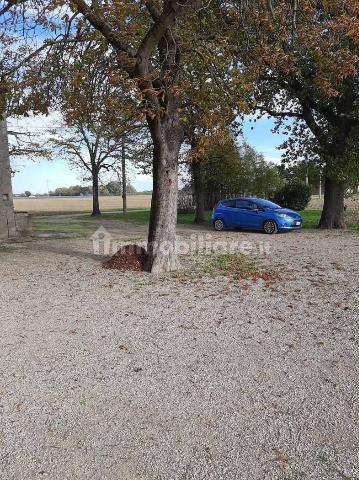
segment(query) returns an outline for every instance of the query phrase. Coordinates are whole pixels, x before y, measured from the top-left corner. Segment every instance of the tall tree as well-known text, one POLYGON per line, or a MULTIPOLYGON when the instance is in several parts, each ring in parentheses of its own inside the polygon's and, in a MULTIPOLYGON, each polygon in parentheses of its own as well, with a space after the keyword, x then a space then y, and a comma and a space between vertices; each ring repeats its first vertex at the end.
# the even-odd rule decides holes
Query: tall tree
POLYGON ((354 175, 358 178, 359 103, 359 83, 358 66, 359 44, 359 3, 355 0, 312 1, 308 0, 257 0, 249 4, 246 0, 237 0, 226 14, 227 24, 232 26, 232 41, 238 62, 238 68, 246 70, 256 83, 254 105, 261 112, 282 119, 290 120, 286 125, 286 133, 290 136, 285 146, 291 159, 315 158, 323 168, 325 179, 325 193, 324 206, 320 221, 320 228, 344 228, 344 196, 347 184, 352 180, 354 175))
POLYGON ((17 2, 1 1, 0 6, 0 122, 0 238, 16 237, 15 214, 14 210, 11 177, 9 142, 9 133, 7 123, 8 114, 20 114, 26 112, 29 108, 34 107, 29 100, 27 93, 29 86, 26 76, 26 69, 35 55, 33 45, 28 40, 28 30, 37 20, 37 13, 35 9, 31 12, 31 22, 24 10, 19 14, 17 2), (18 33, 21 25, 21 35, 18 33))
POLYGON ((31 135, 23 135, 27 132, 9 132, 6 118, 38 113, 47 113, 49 104, 46 92, 38 90, 38 79, 35 73, 38 69, 37 67, 44 59, 51 48, 64 40, 65 32, 58 33, 54 27, 51 17, 45 16, 43 6, 36 2, 5 0, 0 0, 0 144, 0 237, 5 235, 12 236, 16 235, 14 210, 12 193, 10 159, 10 155, 21 155, 25 157, 43 155, 47 153, 31 135), (9 151, 9 133, 15 135, 15 140, 9 151))
POLYGON ((219 31, 212 28, 216 21, 212 6, 199 0, 164 0, 157 2, 151 0, 144 2, 130 1, 125 3, 111 2, 90 4, 83 0, 74 0, 70 5, 105 38, 115 51, 117 60, 114 64, 114 68, 131 78, 143 101, 143 108, 153 144, 153 191, 148 240, 149 270, 155 273, 172 270, 177 267, 177 260, 175 251, 178 168, 179 151, 184 138, 184 125, 181 113, 185 96, 183 92, 192 87, 186 81, 186 69, 194 56, 200 56, 193 50, 193 45, 205 45, 207 49, 204 58, 220 59, 223 45, 218 39, 219 31))
POLYGON ((128 188, 127 181, 126 160, 126 145, 124 136, 122 137, 121 152, 121 164, 122 180, 121 185, 122 183, 122 192, 123 210, 123 214, 126 215, 127 213, 127 186, 128 188))
POLYGON ((58 158, 66 159, 70 165, 78 169, 85 171, 92 183, 92 195, 93 201, 92 212, 92 216, 96 216, 101 215, 99 200, 100 176, 104 171, 108 172, 113 169, 120 160, 120 156, 121 142, 114 139, 110 133, 109 135, 100 127, 91 127, 85 126, 81 120, 76 120, 70 129, 65 125, 58 129, 51 131, 54 135, 48 140, 52 147, 52 154, 58 158))
POLYGON ((242 195, 254 195, 262 197, 271 197, 281 184, 283 180, 278 166, 270 162, 265 161, 262 155, 255 151, 256 150, 245 142, 239 145, 235 143, 233 138, 224 143, 211 144, 206 150, 205 156, 202 162, 202 169, 203 179, 207 208, 213 207, 216 202, 225 196, 242 195))
POLYGON ((52 56, 48 58, 47 67, 42 73, 45 85, 50 78, 49 87, 57 101, 52 101, 52 107, 62 114, 65 127, 51 133, 54 134, 50 140, 55 155, 61 155, 68 160, 70 164, 83 170, 89 175, 92 182, 93 205, 92 216, 100 215, 99 194, 100 178, 101 172, 113 170, 117 171, 121 170, 121 159, 123 155, 123 146, 125 137, 129 142, 136 142, 139 136, 143 131, 143 123, 136 118, 136 103, 131 91, 127 91, 117 77, 112 75, 107 55, 108 49, 102 40, 98 41, 92 33, 92 39, 84 37, 84 41, 59 52, 55 49, 52 56))
MULTIPOLYGON (((185 115, 185 142, 189 148, 186 153, 186 159, 190 166, 195 202, 195 214, 194 223, 200 224, 205 221, 204 211, 205 207, 205 189, 203 164, 206 159, 206 153, 211 144, 228 144, 235 135, 239 133, 240 125, 236 119, 238 111, 238 100, 236 96, 238 85, 235 78, 232 74, 232 60, 230 52, 226 52, 226 47, 222 48, 220 58, 213 62, 213 52, 210 45, 193 47, 197 55, 193 58, 191 64, 187 66, 186 79, 191 88, 187 89, 183 103, 185 115), (212 55, 208 56, 208 50, 212 55)), ((241 102, 240 109, 242 113, 247 109, 246 102, 241 102)), ((216 31, 219 25, 213 26, 212 30, 216 31)))

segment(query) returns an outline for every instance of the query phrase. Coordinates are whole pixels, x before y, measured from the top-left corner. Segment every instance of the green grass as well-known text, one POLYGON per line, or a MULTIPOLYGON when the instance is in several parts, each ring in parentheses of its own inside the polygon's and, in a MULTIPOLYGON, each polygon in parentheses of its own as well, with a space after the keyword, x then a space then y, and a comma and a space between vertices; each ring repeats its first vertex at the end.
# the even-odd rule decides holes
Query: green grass
MULTIPOLYGON (((96 217, 86 216, 86 220, 92 220, 96 221, 105 220, 121 221, 125 221, 143 224, 147 224, 149 221, 150 209, 143 209, 136 211, 128 211, 126 215, 121 212, 106 212, 101 215, 96 217)), ((192 224, 194 219, 194 213, 182 214, 178 214, 178 224, 192 224)), ((205 222, 209 225, 211 218, 211 211, 205 211, 205 222)))
MULTIPOLYGON (((98 217, 85 217, 95 220, 113 220, 126 221, 143 224, 149 223, 149 210, 144 209, 140 211, 129 211, 125 217, 122 212, 107 212, 98 217)), ((307 210, 299 212, 303 218, 303 228, 308 229, 316 229, 319 222, 321 212, 318 210, 307 210)), ((194 213, 185 213, 187 214, 180 213, 178 216, 178 224, 192 224, 194 219, 194 213)), ((349 211, 347 216, 348 220, 348 228, 351 230, 359 230, 359 221, 353 221, 349 211)), ((211 224, 211 211, 205 211, 205 224, 211 224)))
POLYGON ((228 276, 232 276, 240 278, 247 278, 252 276, 256 274, 258 270, 252 261, 249 260, 245 255, 241 254, 218 254, 212 256, 207 262, 202 265, 201 269, 204 273, 209 274, 218 273, 222 275, 228 276))
POLYGON ((303 228, 308 229, 314 229, 318 227, 321 212, 316 210, 305 210, 300 212, 301 215, 303 219, 303 228))
POLYGON ((205 276, 224 276, 232 278, 236 280, 246 280, 250 279, 255 281, 260 278, 264 278, 268 280, 268 272, 261 272, 259 268, 246 256, 242 254, 229 253, 225 254, 219 253, 213 253, 212 255, 203 257, 197 257, 195 262, 185 269, 181 269, 171 273, 171 276, 181 281, 196 281, 205 276))
POLYGON ((35 233, 46 233, 51 234, 62 233, 75 234, 79 236, 85 236, 92 231, 89 227, 83 224, 77 223, 69 223, 65 224, 57 223, 53 223, 44 221, 38 222, 39 221, 34 221, 33 229, 35 233))
MULTIPOLYGON (((76 222, 67 222, 55 223, 50 220, 52 216, 51 214, 48 222, 45 215, 38 215, 34 216, 34 231, 41 233, 72 233, 84 236, 92 232, 93 228, 91 225, 92 221, 100 223, 102 220, 121 221, 131 222, 139 224, 147 224, 149 221, 150 209, 136 209, 134 210, 129 210, 126 215, 118 211, 105 212, 101 216, 93 217, 89 215, 81 215, 81 217, 76 218, 76 222)), ((306 210, 300 212, 303 218, 303 229, 316 229, 319 222, 321 212, 318 210, 306 210)), ((347 212, 346 216, 348 229, 359 231, 359 220, 356 212, 347 212)), ((193 224, 194 217, 194 213, 183 214, 182 212, 178 216, 178 224, 185 224, 189 225, 193 224)), ((205 211, 205 224, 210 225, 211 221, 211 211, 205 211)))
POLYGON ((1 246, 0 244, 0 254, 5 253, 11 253, 15 251, 16 249, 16 248, 6 245, 2 244, 1 246))
MULTIPOLYGON (((302 216, 303 220, 303 228, 308 229, 316 229, 318 226, 321 214, 321 211, 317 210, 307 210, 299 212, 302 216)), ((346 214, 346 219, 348 231, 349 230, 359 231, 359 226, 358 215, 353 211, 348 211, 346 214)))
POLYGON ((97 221, 102 220, 127 221, 137 223, 141 223, 145 224, 148 223, 150 210, 148 209, 143 209, 134 211, 129 210, 125 216, 122 212, 114 211, 116 212, 106 212, 99 216, 92 217, 91 215, 82 218, 86 218, 86 220, 90 220, 97 221))
MULTIPOLYGON (((69 211, 63 210, 65 211, 40 211, 32 212, 33 218, 44 217, 49 217, 65 215, 71 216, 74 215, 79 215, 85 217, 83 218, 89 217, 95 219, 99 217, 91 217, 90 211, 86 211, 80 210, 69 211)), ((111 215, 113 214, 122 213, 120 207, 115 209, 103 209, 103 215, 109 214, 111 215)), ((128 208, 128 211, 133 211, 142 210, 149 211, 149 208, 128 208)))
MULTIPOLYGON (((178 214, 178 220, 177 220, 179 224, 193 224, 194 218, 194 214, 190 213, 188 214, 184 214, 180 213, 182 214, 178 214)), ((206 211, 205 214, 205 224, 211 224, 211 219, 212 211, 206 211)))

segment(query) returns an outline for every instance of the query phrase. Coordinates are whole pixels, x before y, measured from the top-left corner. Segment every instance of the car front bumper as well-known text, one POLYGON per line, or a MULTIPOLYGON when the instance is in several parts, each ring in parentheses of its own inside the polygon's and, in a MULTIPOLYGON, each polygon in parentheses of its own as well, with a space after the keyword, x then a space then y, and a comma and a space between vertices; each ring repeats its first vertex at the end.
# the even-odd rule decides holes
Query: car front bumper
POLYGON ((281 230, 298 230, 302 228, 302 220, 285 220, 281 222, 279 222, 278 228, 281 230), (299 224, 297 223, 300 222, 299 224))

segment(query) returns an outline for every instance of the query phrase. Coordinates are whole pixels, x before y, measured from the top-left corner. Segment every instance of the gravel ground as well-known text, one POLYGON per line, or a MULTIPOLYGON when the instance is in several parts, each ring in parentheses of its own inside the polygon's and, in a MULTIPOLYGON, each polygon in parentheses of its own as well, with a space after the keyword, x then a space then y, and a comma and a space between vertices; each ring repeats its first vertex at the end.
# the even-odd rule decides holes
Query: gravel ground
POLYGON ((261 234, 234 232, 213 235, 212 239, 250 241, 254 246, 251 254, 258 263, 278 272, 281 278, 273 283, 236 281, 221 277, 190 278, 185 275, 156 277, 145 274, 109 271, 101 268, 101 257, 92 256, 90 240, 40 240, 15 246, 0 253, 1 336, 0 357, 0 478, 22 480, 45 478, 56 480, 74 479, 155 480, 359 479, 358 336, 359 235, 354 233, 303 232, 268 237, 261 234), (260 252, 263 241, 270 251, 267 255, 260 252))

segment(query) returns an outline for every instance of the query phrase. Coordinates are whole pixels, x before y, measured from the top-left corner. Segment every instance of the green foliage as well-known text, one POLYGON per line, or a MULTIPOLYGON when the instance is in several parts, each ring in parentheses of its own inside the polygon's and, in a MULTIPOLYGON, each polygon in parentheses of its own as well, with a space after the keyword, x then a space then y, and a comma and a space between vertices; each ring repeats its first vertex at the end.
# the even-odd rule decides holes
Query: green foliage
MULTIPOLYGON (((55 189, 54 191, 50 191, 50 196, 88 196, 92 195, 92 186, 88 185, 87 186, 75 185, 76 186, 64 187, 60 187, 55 189)), ((111 181, 106 184, 100 187, 99 192, 100 196, 118 196, 122 195, 122 186, 120 182, 111 181)), ((127 194, 136 194, 137 192, 135 188, 129 184, 127 186, 127 194)))
POLYGON ((274 202, 278 204, 283 207, 292 209, 297 211, 304 210, 308 204, 310 200, 311 196, 311 187, 301 182, 292 182, 285 185, 275 193, 273 198, 274 202))
POLYGON ((321 172, 320 166, 314 161, 307 162, 305 161, 299 161, 292 164, 287 164, 283 163, 281 167, 283 177, 290 182, 305 182, 308 178, 308 182, 312 188, 313 194, 319 187, 321 172))
MULTIPOLYGON (((109 181, 104 187, 100 189, 100 193, 101 195, 118 196, 122 195, 122 183, 118 181, 109 181), (104 192, 107 191, 107 194, 104 192)), ((130 184, 127 184, 127 194, 136 194, 137 192, 135 188, 130 184)))
POLYGON ((24 193, 26 197, 30 197, 31 196, 31 192, 27 190, 24 192, 24 193))
POLYGON ((217 200, 226 195, 250 194, 262 197, 270 197, 278 188, 283 182, 279 168, 275 164, 265 161, 263 155, 256 152, 253 147, 245 143, 239 146, 232 142, 224 145, 216 144, 208 149, 207 156, 203 161, 202 169, 204 178, 204 182, 207 193, 215 196, 217 200))
POLYGON ((255 0, 251 2, 237 2, 241 7, 237 9, 237 29, 233 31, 233 43, 237 45, 239 63, 246 75, 252 74, 255 78, 254 103, 259 115, 269 115, 277 119, 275 131, 280 131, 287 137, 281 146, 285 151, 285 162, 296 163, 302 158, 307 162, 316 162, 326 176, 349 184, 354 180, 359 183, 359 157, 358 152, 359 130, 358 126, 359 74, 358 60, 359 48, 358 33, 359 29, 358 4, 357 0, 321 2, 301 0, 300 15, 297 14, 298 1, 286 0, 278 2, 255 0), (271 17, 275 21, 266 21, 271 17))
POLYGON ((50 196, 74 196, 87 195, 91 195, 92 193, 92 188, 89 186, 74 185, 76 186, 65 187, 61 187, 57 188, 53 191, 49 192, 50 196))

